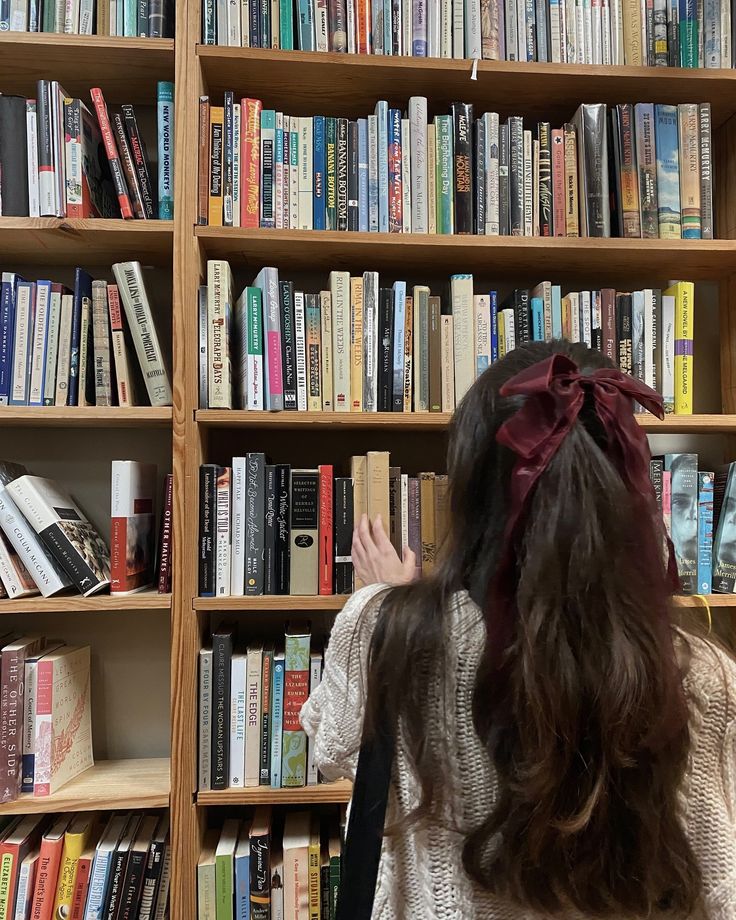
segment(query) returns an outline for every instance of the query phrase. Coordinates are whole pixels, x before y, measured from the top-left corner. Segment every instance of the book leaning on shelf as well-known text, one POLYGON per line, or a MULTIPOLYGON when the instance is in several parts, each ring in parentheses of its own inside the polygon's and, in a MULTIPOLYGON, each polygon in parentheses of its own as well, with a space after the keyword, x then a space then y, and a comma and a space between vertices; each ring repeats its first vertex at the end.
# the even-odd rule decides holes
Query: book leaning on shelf
POLYGON ((330 814, 302 811, 284 813, 283 818, 268 806, 258 806, 251 820, 231 819, 224 821, 221 830, 211 829, 206 832, 197 868, 197 920, 243 920, 248 917, 301 920, 318 917, 322 920, 335 920, 341 878, 345 815, 344 808, 330 814))
POLYGON ((410 97, 406 113, 380 100, 372 113, 356 120, 327 116, 291 116, 263 107, 262 101, 225 93, 223 106, 210 105, 209 96, 200 98, 198 223, 202 224, 283 229, 482 235, 712 239, 714 235, 711 118, 710 103, 673 105, 623 104, 609 108, 604 104, 582 104, 566 124, 554 127, 548 120, 526 125, 521 115, 502 119, 492 111, 475 118, 473 105, 459 102, 429 121, 426 97, 410 97))
POLYGON ((133 105, 123 104, 118 111, 110 112, 99 87, 90 90, 92 112, 82 100, 70 97, 57 81, 39 80, 35 99, 0 94, 0 216, 35 217, 173 219, 173 83, 159 81, 157 93, 158 132, 158 175, 154 172, 133 105))
POLYGON ((0 405, 125 407, 138 405, 171 406, 172 398, 168 364, 153 318, 150 300, 140 262, 124 262, 113 265, 114 283, 94 279, 82 268, 75 269, 73 290, 60 283, 45 280, 29 281, 14 272, 3 272, 0 288, 0 405))
POLYGON ((95 34, 116 37, 133 37, 174 38, 174 3, 169 0, 148 0, 145 4, 124 0, 101 0, 97 4, 92 0, 76 0, 62 4, 48 0, 4 0, 0 5, 0 31, 89 35, 95 34))
POLYGON ((451 0, 363 0, 330 0, 329 4, 314 0, 266 5, 250 0, 234 6, 223 0, 204 0, 202 7, 202 42, 209 44, 323 52, 485 60, 697 68, 732 67, 732 2, 691 4, 658 0, 646 8, 616 0, 605 0, 591 9, 569 0, 472 0, 459 5, 451 0))
POLYGON ((201 408, 357 412, 452 412, 474 380, 497 360, 523 343, 564 338, 599 349, 620 368, 663 394, 667 412, 693 413, 693 374, 694 284, 681 281, 666 289, 566 291, 548 281, 504 294, 493 288, 477 294, 472 274, 454 274, 440 296, 427 285, 397 281, 383 288, 377 271, 355 276, 333 270, 323 291, 308 294, 273 267, 265 267, 235 301, 229 262, 209 261, 207 286, 200 287, 200 404, 201 408))

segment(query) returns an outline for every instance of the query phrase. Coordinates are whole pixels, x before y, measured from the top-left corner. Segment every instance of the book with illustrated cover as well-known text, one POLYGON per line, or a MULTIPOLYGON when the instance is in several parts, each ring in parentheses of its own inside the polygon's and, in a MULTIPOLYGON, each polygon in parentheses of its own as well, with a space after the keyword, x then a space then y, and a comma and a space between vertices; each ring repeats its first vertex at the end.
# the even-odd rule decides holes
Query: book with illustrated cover
POLYGON ((156 466, 135 461, 112 460, 112 470, 111 541, 110 545, 111 567, 111 593, 118 594, 135 593, 151 586, 154 580, 155 548, 155 510, 156 466))
POLYGON ((310 634, 287 632, 285 639, 284 703, 282 741, 282 772, 281 783, 283 787, 297 787, 306 785, 307 757, 307 742, 306 735, 299 720, 300 711, 309 694, 310 642, 310 634))

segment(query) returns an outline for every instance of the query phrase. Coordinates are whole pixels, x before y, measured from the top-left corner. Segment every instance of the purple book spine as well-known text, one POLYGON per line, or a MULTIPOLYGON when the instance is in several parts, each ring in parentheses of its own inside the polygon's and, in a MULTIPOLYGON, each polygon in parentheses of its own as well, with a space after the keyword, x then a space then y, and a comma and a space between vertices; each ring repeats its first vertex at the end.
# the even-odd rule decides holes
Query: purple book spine
POLYGON ((420 498, 420 486, 418 478, 409 478, 408 485, 408 537, 409 547, 415 554, 417 577, 421 577, 422 571, 421 532, 420 531, 421 509, 420 498))

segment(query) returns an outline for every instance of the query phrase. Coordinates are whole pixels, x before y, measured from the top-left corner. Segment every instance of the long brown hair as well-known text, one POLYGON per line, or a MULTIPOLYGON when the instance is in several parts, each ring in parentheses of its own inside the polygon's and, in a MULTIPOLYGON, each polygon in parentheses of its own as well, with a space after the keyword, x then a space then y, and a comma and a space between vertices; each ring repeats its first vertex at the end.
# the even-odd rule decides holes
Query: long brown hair
MULTIPOLYGON (((462 860, 467 873, 483 888, 522 906, 552 914, 573 908, 594 917, 646 917, 657 910, 685 916, 699 904, 702 878, 679 819, 678 795, 689 753, 688 714, 668 610, 670 588, 662 551, 662 531, 652 498, 652 515, 633 514, 637 505, 606 453, 606 436, 592 405, 588 403, 535 486, 516 546, 516 588, 511 640, 500 658, 486 644, 477 673, 472 702, 474 725, 500 780, 496 806, 477 827, 466 829, 462 860)), ((409 822, 431 817, 447 773, 442 754, 428 742, 426 693, 428 675, 441 672, 445 658, 444 620, 452 593, 465 588, 488 616, 488 599, 502 551, 513 453, 495 442, 497 429, 520 406, 520 399, 499 396, 501 385, 521 370, 555 353, 567 354, 585 372, 610 365, 601 354, 582 345, 558 342, 522 346, 487 370, 470 389, 454 415, 449 444, 451 530, 434 574, 386 594, 371 651, 368 679, 367 725, 387 719, 400 731, 420 785, 421 799, 409 822)))

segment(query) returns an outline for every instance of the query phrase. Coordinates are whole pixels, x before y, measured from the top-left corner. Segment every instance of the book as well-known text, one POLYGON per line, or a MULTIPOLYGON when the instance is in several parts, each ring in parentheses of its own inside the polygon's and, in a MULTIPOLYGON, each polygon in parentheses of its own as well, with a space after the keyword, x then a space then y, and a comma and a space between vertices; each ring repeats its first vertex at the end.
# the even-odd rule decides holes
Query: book
POLYGON ((153 584, 155 556, 154 546, 156 469, 155 465, 131 461, 113 460, 112 467, 111 539, 110 544, 111 576, 110 587, 111 593, 127 594, 142 591, 153 584))
POLYGON ((286 787, 297 787, 306 785, 307 751, 306 735, 299 721, 299 712, 309 693, 310 634, 286 632, 285 643, 284 699, 282 742, 282 769, 281 786, 286 787))

